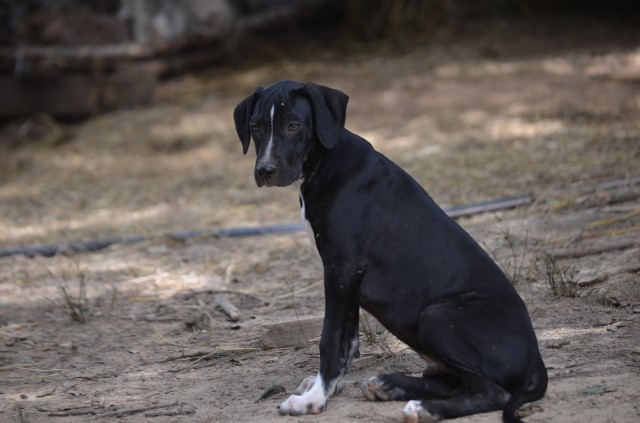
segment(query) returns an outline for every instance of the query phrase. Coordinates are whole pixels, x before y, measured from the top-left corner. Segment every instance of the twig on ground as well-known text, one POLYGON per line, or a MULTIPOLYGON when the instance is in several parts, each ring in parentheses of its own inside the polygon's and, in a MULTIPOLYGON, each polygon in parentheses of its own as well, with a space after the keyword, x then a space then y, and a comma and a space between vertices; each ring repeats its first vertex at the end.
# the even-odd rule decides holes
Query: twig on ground
POLYGON ((194 366, 202 361, 225 357, 232 355, 240 355, 261 350, 257 348, 235 348, 237 349, 220 350, 216 350, 205 354, 199 353, 196 355, 186 355, 183 357, 166 359, 160 362, 166 362, 183 358, 192 358, 197 356, 200 357, 184 365, 173 368, 168 370, 170 372, 177 372, 194 366))
POLYGON ((324 281, 325 280, 321 279, 317 281, 310 284, 305 287, 298 290, 292 292, 290 286, 290 292, 281 295, 275 296, 270 298, 271 304, 276 304, 274 303, 278 300, 285 299, 301 293, 311 289, 315 287, 324 282, 324 281))
POLYGON ((214 301, 215 305, 223 311, 228 317, 231 321, 236 322, 240 320, 241 316, 239 309, 229 300, 228 296, 224 293, 219 293, 214 296, 214 301))
POLYGON ((15 408, 18 414, 20 423, 27 423, 26 417, 25 408, 23 404, 15 404, 15 408))
POLYGON ((22 370, 36 372, 51 373, 64 372, 64 369, 46 369, 16 365, 7 365, 9 366, 4 366, 0 367, 0 372, 2 371, 17 370, 22 370))
POLYGON ((283 386, 279 385, 273 385, 266 390, 265 390, 263 394, 254 402, 257 403, 267 398, 277 395, 277 394, 286 393, 286 389, 283 386))
POLYGON ((232 282, 233 278, 233 271, 234 273, 236 263, 232 260, 225 270, 224 281, 224 285, 227 286, 232 282))
POLYGON ((211 354, 211 351, 200 351, 198 352, 178 355, 176 356, 171 356, 161 360, 152 362, 147 362, 147 364, 158 364, 179 360, 199 357, 211 354))
POLYGON ((181 348, 185 348, 188 346, 173 341, 163 335, 159 333, 158 329, 154 326, 152 326, 155 333, 160 339, 164 344, 166 344, 176 346, 181 348))
POLYGON ((99 414, 99 417, 121 417, 127 415, 132 414, 165 408, 169 408, 174 407, 181 405, 182 404, 178 402, 167 404, 162 404, 143 407, 136 407, 127 409, 117 410, 109 412, 99 414))
POLYGON ((50 409, 40 406, 34 406, 35 409, 41 412, 47 413, 48 416, 53 417, 59 417, 76 416, 92 414, 96 414, 97 410, 92 407, 81 406, 77 407, 66 407, 59 409, 50 409))
POLYGON ((195 414, 196 410, 194 406, 184 403, 180 403, 176 409, 165 409, 167 410, 158 409, 150 410, 145 412, 145 417, 171 416, 187 415, 191 414, 195 414))

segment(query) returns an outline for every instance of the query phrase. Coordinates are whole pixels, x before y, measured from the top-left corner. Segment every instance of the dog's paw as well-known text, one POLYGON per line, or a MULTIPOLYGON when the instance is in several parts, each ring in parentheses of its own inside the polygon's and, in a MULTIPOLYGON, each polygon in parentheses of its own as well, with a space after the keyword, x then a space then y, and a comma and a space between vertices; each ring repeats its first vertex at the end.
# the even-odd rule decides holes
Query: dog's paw
POLYGON ((377 376, 371 377, 361 384, 361 390, 364 397, 370 401, 389 401, 407 399, 405 391, 401 388, 393 385, 386 380, 384 375, 379 375, 377 376))
POLYGON ((371 377, 362 383, 360 387, 363 395, 366 399, 370 401, 374 401, 379 399, 377 395, 376 395, 382 385, 378 377, 374 376, 375 377, 371 377))
POLYGON ((385 401, 389 400, 389 393, 388 393, 384 383, 379 376, 373 376, 368 379, 362 383, 361 388, 362 393, 365 398, 370 401, 385 401))
POLYGON ((433 415, 423 408, 421 401, 413 400, 407 403, 403 410, 404 420, 405 423, 433 423, 439 420, 439 418, 437 415, 433 415))
POLYGON ((314 401, 314 399, 305 394, 301 395, 296 395, 292 395, 285 401, 278 406, 278 413, 284 416, 288 415, 297 416, 305 414, 320 414, 326 407, 326 399, 323 401, 314 401))
POLYGON ((311 376, 304 379, 300 386, 296 390, 289 398, 278 406, 278 413, 284 416, 289 415, 297 416, 304 414, 320 414, 326 407, 328 397, 325 393, 321 377, 311 376))

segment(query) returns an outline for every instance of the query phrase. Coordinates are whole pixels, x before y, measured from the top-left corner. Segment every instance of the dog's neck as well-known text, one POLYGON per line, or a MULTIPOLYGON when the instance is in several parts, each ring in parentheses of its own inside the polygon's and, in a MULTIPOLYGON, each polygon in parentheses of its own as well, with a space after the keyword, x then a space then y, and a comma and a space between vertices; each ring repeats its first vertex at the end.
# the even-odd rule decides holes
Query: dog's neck
POLYGON ((301 194, 304 185, 313 179, 316 174, 321 166, 323 157, 325 152, 325 148, 318 142, 314 142, 305 156, 305 158, 302 169, 302 174, 299 180, 299 187, 301 194))

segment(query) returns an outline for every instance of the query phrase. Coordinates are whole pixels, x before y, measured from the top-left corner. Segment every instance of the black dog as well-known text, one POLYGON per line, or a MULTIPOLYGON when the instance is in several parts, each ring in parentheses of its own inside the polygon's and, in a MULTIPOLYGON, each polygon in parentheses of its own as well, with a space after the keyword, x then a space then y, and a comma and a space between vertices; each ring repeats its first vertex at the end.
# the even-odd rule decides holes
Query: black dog
POLYGON ((246 155, 252 137, 257 151, 255 179, 258 186, 286 186, 298 183, 303 217, 310 226, 310 236, 322 259, 324 270, 325 314, 320 346, 320 369, 318 375, 305 379, 296 392, 277 408, 282 416, 323 412, 329 398, 336 390, 359 346, 359 306, 371 313, 390 331, 426 359, 428 365, 420 378, 395 373, 376 376, 363 383, 363 395, 370 400, 410 400, 403 410, 406 422, 429 421, 503 409, 504 422, 518 422, 514 412, 521 404, 542 398, 547 388, 547 375, 525 305, 504 274, 475 241, 440 209, 423 189, 403 170, 372 148, 368 142, 344 128, 348 97, 340 91, 310 83, 305 84, 283 81, 257 90, 237 106, 234 112, 235 125, 246 155))

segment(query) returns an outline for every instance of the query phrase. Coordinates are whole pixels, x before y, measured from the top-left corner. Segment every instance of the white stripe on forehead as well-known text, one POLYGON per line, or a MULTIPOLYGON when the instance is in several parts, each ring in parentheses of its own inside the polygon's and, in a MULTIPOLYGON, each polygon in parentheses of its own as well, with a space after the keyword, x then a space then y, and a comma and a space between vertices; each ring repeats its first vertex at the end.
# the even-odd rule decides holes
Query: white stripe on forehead
POLYGON ((264 160, 270 160, 271 158, 273 146, 274 121, 275 108, 275 104, 271 106, 270 113, 270 137, 268 142, 266 148, 264 155, 264 160))

